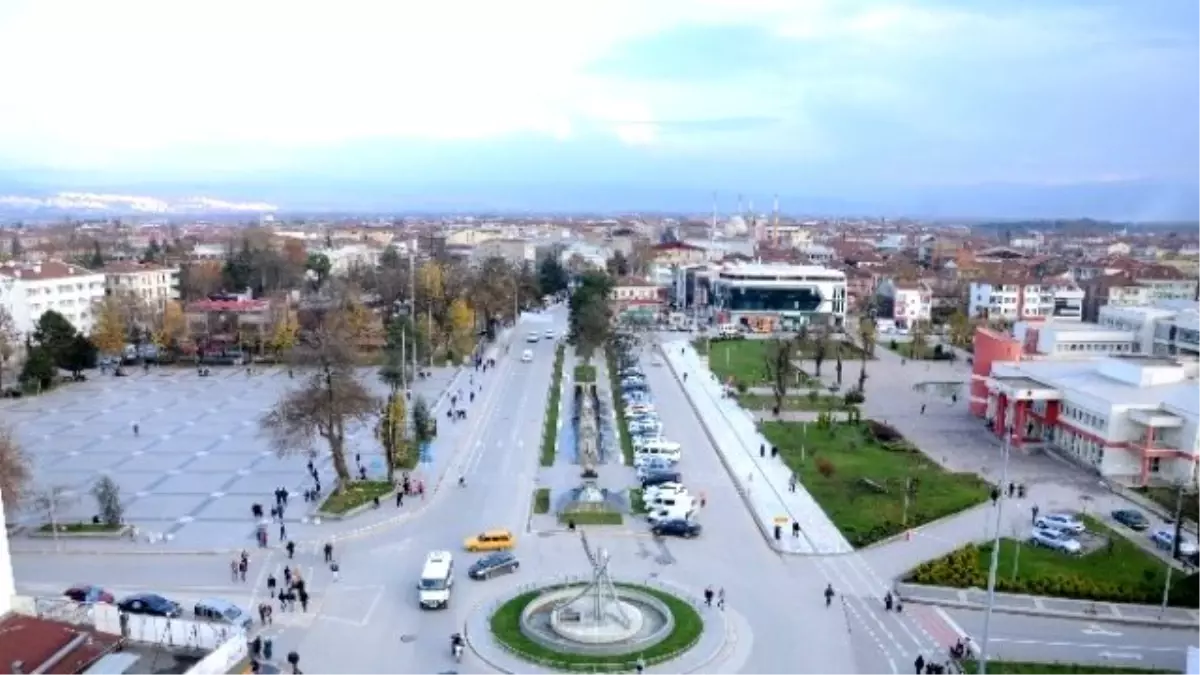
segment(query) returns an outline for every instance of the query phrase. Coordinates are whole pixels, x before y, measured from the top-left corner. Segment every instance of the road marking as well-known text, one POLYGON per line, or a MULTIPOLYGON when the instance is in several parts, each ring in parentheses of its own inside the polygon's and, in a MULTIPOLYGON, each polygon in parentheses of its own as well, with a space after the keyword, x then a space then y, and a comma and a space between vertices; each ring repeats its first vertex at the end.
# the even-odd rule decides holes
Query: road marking
POLYGON ((1108 630, 1096 623, 1092 623, 1086 628, 1080 630, 1083 634, 1091 636, 1099 636, 1120 637, 1124 633, 1108 630))
POLYGON ((1099 657, 1107 659, 1119 659, 1142 660, 1143 656, 1139 653, 1131 652, 1100 652, 1099 657))
MULTIPOLYGON (((990 642, 1024 645, 1037 645, 1053 647, 1068 647, 1090 649, 1105 649, 1119 646, 1107 643, 1084 643, 1068 641, 1045 641, 1034 639, 991 638, 990 642)), ((1161 647, 1134 645, 1118 645, 1122 647, 1144 651, 1165 652, 1185 652, 1187 648, 1178 646, 1174 647, 1161 647)))

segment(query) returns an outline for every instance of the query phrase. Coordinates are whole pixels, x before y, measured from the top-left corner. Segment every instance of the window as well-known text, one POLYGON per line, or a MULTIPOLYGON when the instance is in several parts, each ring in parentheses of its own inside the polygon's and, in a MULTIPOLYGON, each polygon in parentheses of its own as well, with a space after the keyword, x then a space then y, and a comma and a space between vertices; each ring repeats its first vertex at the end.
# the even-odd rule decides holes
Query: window
POLYGON ((1149 471, 1152 473, 1159 473, 1160 469, 1161 462, 1161 458, 1157 457, 1154 457, 1149 459, 1149 471))

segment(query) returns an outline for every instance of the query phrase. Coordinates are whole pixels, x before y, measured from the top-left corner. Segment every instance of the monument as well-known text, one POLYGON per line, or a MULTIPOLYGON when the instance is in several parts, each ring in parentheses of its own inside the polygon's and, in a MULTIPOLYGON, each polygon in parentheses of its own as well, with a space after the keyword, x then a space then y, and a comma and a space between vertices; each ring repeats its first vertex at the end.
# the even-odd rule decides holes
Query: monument
POLYGON ((609 573, 610 556, 604 548, 592 550, 585 533, 581 533, 581 542, 592 568, 592 580, 574 595, 556 604, 551 611, 551 626, 555 632, 566 639, 587 644, 622 642, 639 633, 644 623, 643 611, 620 597, 609 573))

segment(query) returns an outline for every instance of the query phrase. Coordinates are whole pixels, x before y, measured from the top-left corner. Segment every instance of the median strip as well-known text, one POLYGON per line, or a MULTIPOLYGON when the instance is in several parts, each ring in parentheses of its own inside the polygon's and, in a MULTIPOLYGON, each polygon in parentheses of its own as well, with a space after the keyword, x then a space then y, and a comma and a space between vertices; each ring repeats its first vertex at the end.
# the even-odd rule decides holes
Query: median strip
POLYGON ((565 346, 561 344, 556 347, 551 386, 547 404, 540 461, 541 465, 548 467, 554 464, 558 434, 559 411, 565 346))

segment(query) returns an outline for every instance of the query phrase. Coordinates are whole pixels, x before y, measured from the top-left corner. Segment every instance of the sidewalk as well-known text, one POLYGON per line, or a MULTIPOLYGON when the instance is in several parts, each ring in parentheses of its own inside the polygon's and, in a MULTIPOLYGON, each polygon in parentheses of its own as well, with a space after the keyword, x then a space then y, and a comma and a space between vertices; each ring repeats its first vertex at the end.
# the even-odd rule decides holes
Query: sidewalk
MULTIPOLYGON (((1160 606, 1112 603, 1004 593, 996 592, 993 611, 1029 615, 1090 620, 1160 627, 1195 628, 1200 622, 1200 614, 1195 610, 1171 606, 1163 610, 1160 606)), ((984 609, 987 603, 987 592, 982 589, 965 589, 896 583, 897 594, 909 603, 976 609, 984 609)))
POLYGON ((844 554, 853 552, 853 548, 801 485, 789 492, 792 471, 779 460, 758 457, 759 447, 768 442, 758 432, 753 418, 738 406, 736 400, 724 397, 721 386, 689 343, 682 340, 661 344, 667 362, 754 517, 768 542, 779 552, 798 554, 844 554), (791 536, 792 523, 799 523, 802 536, 798 538, 791 536), (782 536, 776 542, 774 532, 777 524, 782 528, 782 536))

